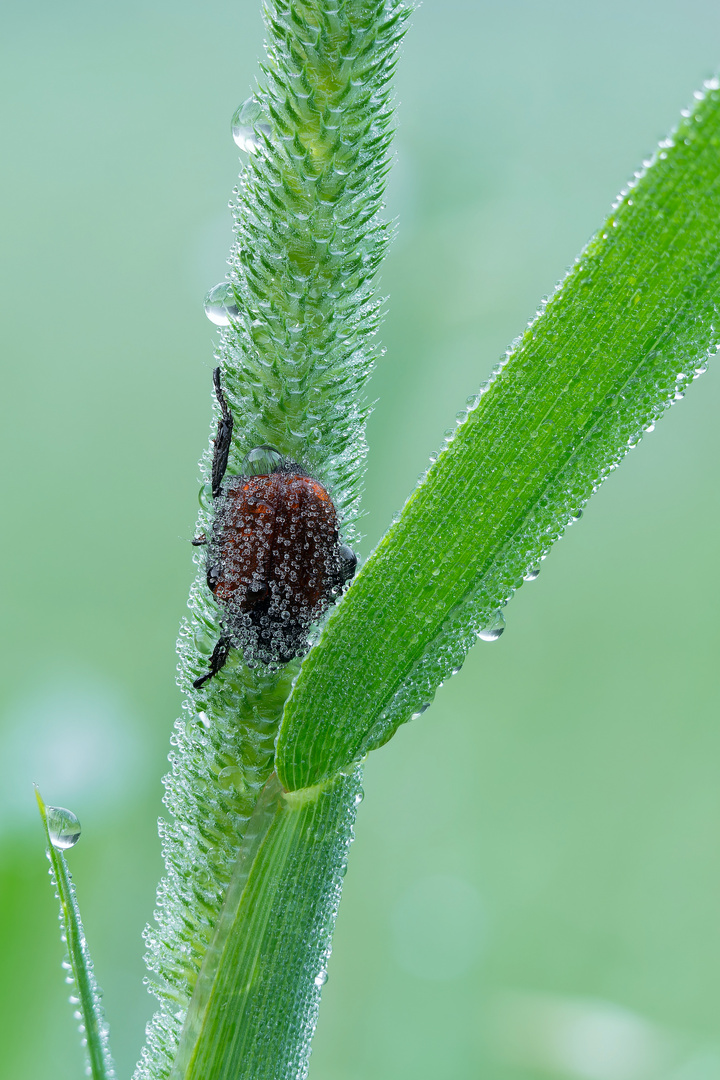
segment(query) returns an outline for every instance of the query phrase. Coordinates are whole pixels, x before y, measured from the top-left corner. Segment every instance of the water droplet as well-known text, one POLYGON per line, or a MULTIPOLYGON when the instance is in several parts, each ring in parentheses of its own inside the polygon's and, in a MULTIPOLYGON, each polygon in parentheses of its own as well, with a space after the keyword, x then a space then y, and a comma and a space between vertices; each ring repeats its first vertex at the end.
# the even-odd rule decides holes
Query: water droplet
POLYGON ((536 580, 539 575, 540 571, 540 567, 533 567, 526 572, 523 576, 524 581, 528 582, 536 580))
POLYGON ((242 768, 237 765, 224 767, 218 774, 218 784, 224 790, 229 790, 234 788, 236 792, 243 793, 246 787, 242 768))
POLYGON ((230 325, 231 319, 237 319, 239 314, 231 284, 227 282, 221 282, 214 286, 207 294, 204 301, 204 310, 207 317, 213 324, 224 327, 230 325))
POLYGON ((81 836, 81 826, 76 815, 69 810, 61 807, 47 806, 46 810, 48 831, 51 843, 57 849, 64 850, 73 847, 81 836))
POLYGON ((278 450, 269 445, 260 445, 249 452, 244 459, 241 468, 241 475, 248 476, 267 476, 281 469, 284 463, 283 457, 278 450))
POLYGON ((314 981, 316 986, 321 987, 325 985, 328 979, 327 972, 323 970, 316 976, 314 981))
POLYGON ((262 107, 252 95, 242 103, 233 115, 231 123, 233 139, 240 149, 248 153, 256 153, 262 144, 262 135, 271 136, 271 126, 263 115, 262 107))
POLYGON ((505 630, 505 620, 502 612, 498 609, 494 614, 486 625, 479 631, 477 636, 481 640, 488 642, 496 642, 505 630))

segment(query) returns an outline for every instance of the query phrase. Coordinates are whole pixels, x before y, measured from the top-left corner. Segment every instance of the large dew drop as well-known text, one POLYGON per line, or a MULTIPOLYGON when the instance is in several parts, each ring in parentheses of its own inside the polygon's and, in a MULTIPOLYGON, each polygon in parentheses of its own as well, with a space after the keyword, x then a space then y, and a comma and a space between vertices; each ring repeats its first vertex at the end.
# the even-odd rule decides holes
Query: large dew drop
POLYGON ((477 636, 481 640, 488 642, 492 642, 497 641, 505 630, 505 620, 501 611, 497 610, 487 624, 479 631, 477 636))
POLYGON ((282 468, 284 460, 280 452, 270 445, 261 445, 251 450, 246 456, 242 463, 241 470, 241 476, 268 476, 282 468))
POLYGON ((232 286, 227 282, 221 282, 214 286, 207 294, 204 301, 204 311, 209 320, 217 326, 229 326, 232 319, 236 319, 239 314, 232 286))
POLYGON ((51 843, 56 849, 65 850, 74 846, 80 838, 81 832, 81 825, 76 815, 69 810, 61 807, 47 806, 46 810, 48 831, 51 843))
POLYGON ((262 135, 270 137, 272 128, 263 114, 261 105, 251 96, 242 103, 233 115, 231 123, 233 139, 239 148, 248 153, 256 153, 262 144, 262 135))

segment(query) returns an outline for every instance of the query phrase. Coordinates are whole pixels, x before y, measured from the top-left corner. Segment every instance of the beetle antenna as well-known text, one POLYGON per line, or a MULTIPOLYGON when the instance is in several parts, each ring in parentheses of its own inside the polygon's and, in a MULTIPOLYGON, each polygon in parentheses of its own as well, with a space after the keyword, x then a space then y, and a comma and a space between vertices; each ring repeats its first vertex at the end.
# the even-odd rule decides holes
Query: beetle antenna
POLYGON ((233 420, 221 383, 221 367, 216 367, 213 372, 213 379, 216 395, 221 411, 214 446, 211 477, 213 498, 217 498, 221 491, 221 485, 226 469, 232 440, 233 420))

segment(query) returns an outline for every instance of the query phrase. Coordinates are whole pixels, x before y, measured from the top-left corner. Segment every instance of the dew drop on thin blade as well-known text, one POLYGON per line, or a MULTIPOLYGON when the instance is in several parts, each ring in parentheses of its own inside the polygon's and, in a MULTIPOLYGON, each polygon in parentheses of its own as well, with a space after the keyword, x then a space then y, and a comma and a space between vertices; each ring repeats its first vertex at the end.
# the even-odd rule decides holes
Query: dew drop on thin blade
POLYGON ((204 301, 204 311, 209 320, 216 326, 229 326, 232 319, 236 319, 239 314, 231 284, 227 282, 220 282, 211 289, 207 294, 204 301))
POLYGON ((56 849, 65 850, 74 846, 80 838, 81 832, 81 825, 76 815, 69 810, 61 807, 47 806, 46 810, 48 830, 51 843, 56 849))
POLYGON ((540 571, 540 567, 536 566, 528 570, 523 576, 523 581, 530 582, 536 580, 539 575, 540 571))
POLYGON ((271 126, 264 117, 261 105, 251 96, 242 103, 233 115, 231 123, 232 135, 235 142, 240 149, 248 153, 256 153, 262 144, 262 135, 271 136, 271 126))
POLYGON ((499 609, 494 614, 489 622, 479 631, 477 636, 481 640, 488 642, 492 642, 497 641, 505 630, 505 620, 502 613, 499 609))
POLYGON ((278 450, 269 445, 262 445, 252 449, 246 456, 241 464, 241 476, 268 476, 282 468, 284 461, 283 457, 278 450))

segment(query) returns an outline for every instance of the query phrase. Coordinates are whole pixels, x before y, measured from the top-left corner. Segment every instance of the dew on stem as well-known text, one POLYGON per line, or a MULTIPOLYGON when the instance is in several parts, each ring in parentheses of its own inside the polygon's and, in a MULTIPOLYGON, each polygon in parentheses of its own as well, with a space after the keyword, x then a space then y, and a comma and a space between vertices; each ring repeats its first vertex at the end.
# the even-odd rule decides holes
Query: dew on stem
POLYGON ((204 301, 204 310, 207 317, 213 324, 219 327, 226 327, 230 325, 232 319, 236 319, 239 313, 232 286, 229 282, 220 282, 208 291, 204 301))
POLYGON ((232 136, 237 146, 244 152, 254 154, 261 148, 263 136, 270 137, 272 129, 264 113, 261 105, 254 96, 250 96, 240 105, 233 115, 231 123, 232 136))

